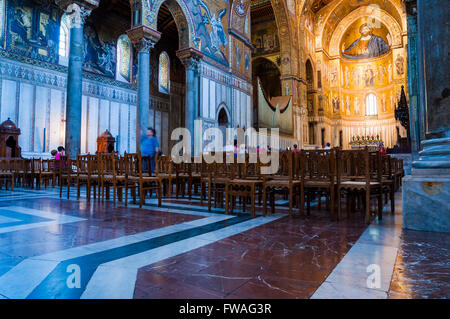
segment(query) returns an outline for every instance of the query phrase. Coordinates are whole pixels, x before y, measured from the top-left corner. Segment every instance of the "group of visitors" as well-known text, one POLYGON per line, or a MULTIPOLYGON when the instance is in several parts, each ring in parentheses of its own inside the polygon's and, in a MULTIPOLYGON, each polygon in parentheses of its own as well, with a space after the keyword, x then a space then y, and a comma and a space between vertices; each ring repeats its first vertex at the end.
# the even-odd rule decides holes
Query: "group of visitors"
POLYGON ((56 149, 58 150, 52 150, 51 153, 52 157, 50 158, 53 160, 60 160, 61 158, 61 156, 65 156, 65 148, 62 146, 60 146, 56 149))

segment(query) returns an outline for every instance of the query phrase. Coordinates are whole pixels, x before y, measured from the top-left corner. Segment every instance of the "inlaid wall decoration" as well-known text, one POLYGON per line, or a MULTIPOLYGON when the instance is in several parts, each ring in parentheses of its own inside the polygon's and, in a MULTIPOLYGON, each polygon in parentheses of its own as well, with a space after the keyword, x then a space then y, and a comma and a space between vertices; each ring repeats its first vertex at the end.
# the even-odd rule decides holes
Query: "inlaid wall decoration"
POLYGON ((22 0, 9 0, 6 5, 7 11, 6 49, 12 52, 31 58, 42 60, 47 62, 56 63, 58 59, 59 25, 59 12, 56 6, 45 7, 37 6, 36 4, 22 0))

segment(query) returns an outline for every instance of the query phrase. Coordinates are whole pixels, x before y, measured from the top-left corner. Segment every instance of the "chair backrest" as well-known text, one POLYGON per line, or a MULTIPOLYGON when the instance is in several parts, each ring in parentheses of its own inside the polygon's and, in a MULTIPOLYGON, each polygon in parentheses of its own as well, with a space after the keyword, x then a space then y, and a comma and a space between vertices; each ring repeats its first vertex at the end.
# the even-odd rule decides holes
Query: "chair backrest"
POLYGON ((33 158, 31 161, 32 170, 34 174, 40 174, 42 171, 42 159, 38 158, 38 159, 33 158))
POLYGON ((368 149, 364 149, 360 150, 337 150, 337 156, 336 165, 337 169, 338 183, 344 179, 351 180, 364 181, 369 184, 370 180, 370 174, 369 153, 368 149))
POLYGON ((163 156, 159 156, 155 157, 155 170, 156 174, 172 174, 173 166, 173 164, 169 155, 165 155, 163 156))
POLYGON ((90 171, 89 170, 89 155, 83 155, 77 154, 76 161, 77 170, 76 172, 78 176, 81 175, 89 175, 90 171))
POLYGON ((333 181, 336 174, 336 150, 306 150, 302 151, 303 155, 304 162, 305 178, 307 179, 319 181, 333 181))
MULTIPOLYGON (((103 177, 107 176, 111 176, 115 177, 116 176, 117 164, 117 155, 113 154, 105 153, 98 153, 98 159, 100 171, 100 175, 103 177)), ((91 165, 93 165, 93 158, 92 161, 91 165)))

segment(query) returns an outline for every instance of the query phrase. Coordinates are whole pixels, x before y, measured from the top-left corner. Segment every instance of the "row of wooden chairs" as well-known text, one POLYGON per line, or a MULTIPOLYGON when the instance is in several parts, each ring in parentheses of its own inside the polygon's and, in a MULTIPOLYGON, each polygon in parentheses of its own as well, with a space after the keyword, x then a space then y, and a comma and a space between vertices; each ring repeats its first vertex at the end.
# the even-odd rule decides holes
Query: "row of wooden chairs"
POLYGON ((329 150, 325 151, 303 151, 299 153, 285 152, 280 153, 278 173, 270 175, 262 175, 259 171, 262 166, 260 162, 251 165, 247 160, 242 164, 237 163, 233 164, 217 163, 207 165, 208 176, 202 178, 202 190, 208 188, 208 208, 211 209, 211 201, 214 197, 214 207, 225 198, 225 212, 232 211, 237 198, 244 198, 243 209, 249 200, 253 217, 255 213, 255 203, 257 197, 262 198, 263 212, 265 216, 269 202, 273 213, 275 209, 275 198, 278 193, 283 194, 289 203, 289 214, 292 215, 293 205, 297 205, 303 215, 306 199, 307 214, 310 215, 310 204, 314 198, 319 198, 319 209, 321 198, 325 195, 332 219, 341 218, 341 197, 347 195, 347 214, 355 209, 355 201, 364 208, 366 222, 370 221, 370 199, 375 196, 378 200, 378 217, 382 219, 382 196, 386 195, 391 201, 391 212, 395 210, 394 195, 403 174, 401 162, 388 156, 383 156, 378 152, 370 152, 366 150, 354 151, 329 150), (337 197, 337 217, 335 213, 335 205, 337 197))
POLYGON ((375 196, 378 200, 378 217, 381 218, 382 202, 383 195, 391 200, 391 212, 395 210, 394 193, 400 186, 403 169, 403 161, 366 150, 358 150, 344 151, 337 149, 321 151, 280 152, 278 169, 276 173, 268 175, 261 174, 261 168, 270 165, 259 162, 250 163, 248 154, 244 156, 244 161, 240 163, 226 164, 226 153, 214 154, 216 158, 222 158, 222 163, 174 163, 169 156, 156 156, 155 173, 150 173, 150 157, 142 157, 139 153, 120 156, 112 154, 78 155, 75 161, 63 156, 60 161, 31 159, 0 160, 0 183, 12 188, 16 185, 41 188, 42 182, 46 188, 51 182, 53 187, 58 180, 61 198, 65 186, 69 199, 71 187, 77 187, 77 198, 80 198, 80 188, 85 187, 88 202, 92 196, 102 201, 110 198, 110 189, 112 188, 114 206, 118 197, 120 202, 125 192, 125 206, 131 191, 134 204, 138 193, 140 208, 144 204, 147 192, 156 193, 160 206, 163 193, 171 198, 174 185, 176 189, 176 197, 188 195, 190 201, 194 192, 199 188, 201 205, 207 197, 209 211, 213 205, 224 205, 226 214, 233 210, 238 199, 245 210, 248 202, 251 208, 251 215, 255 216, 256 198, 263 207, 263 214, 266 215, 268 203, 274 213, 277 196, 282 195, 289 203, 289 214, 292 215, 294 204, 304 214, 306 203, 306 214, 310 214, 311 201, 317 200, 320 209, 322 197, 326 197, 326 204, 332 219, 341 218, 341 195, 347 196, 347 214, 358 206, 364 209, 367 223, 370 219, 370 199, 375 196))
POLYGON ((14 186, 17 186, 41 189, 42 183, 45 188, 51 184, 55 186, 57 175, 55 168, 56 160, 28 159, 4 159, 0 160, 0 189, 4 184, 6 189, 14 189, 14 186))

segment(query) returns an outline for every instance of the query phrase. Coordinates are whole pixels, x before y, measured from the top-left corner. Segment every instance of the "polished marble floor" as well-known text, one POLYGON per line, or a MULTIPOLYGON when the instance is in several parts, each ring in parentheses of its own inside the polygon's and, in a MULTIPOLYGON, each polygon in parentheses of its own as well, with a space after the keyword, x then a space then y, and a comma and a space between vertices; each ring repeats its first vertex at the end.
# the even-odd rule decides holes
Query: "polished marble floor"
POLYGON ((148 204, 142 209, 134 205, 113 207, 111 202, 86 201, 83 194, 78 201, 74 190, 70 200, 60 199, 58 189, 38 190, 17 189, 13 192, 0 190, 0 298, 258 298, 450 298, 449 234, 402 231, 401 194, 397 193, 395 217, 389 214, 389 203, 385 208, 384 219, 367 226, 359 214, 337 222, 331 222, 325 208, 313 205, 311 216, 304 218, 287 216, 287 206, 278 209, 276 214, 252 218, 246 213, 238 211, 232 215, 225 215, 220 207, 209 212, 205 206, 201 206, 198 198, 163 200, 163 207, 157 207, 154 199, 147 199, 148 204))

